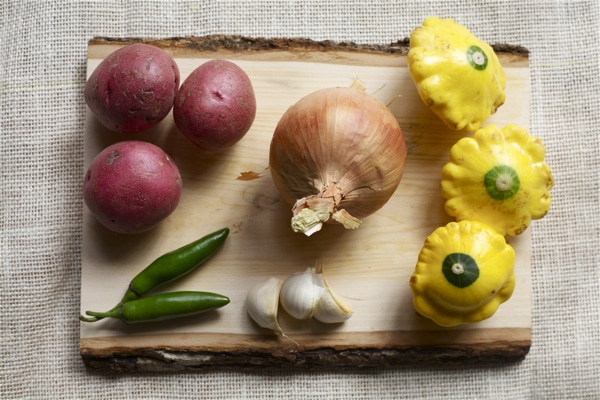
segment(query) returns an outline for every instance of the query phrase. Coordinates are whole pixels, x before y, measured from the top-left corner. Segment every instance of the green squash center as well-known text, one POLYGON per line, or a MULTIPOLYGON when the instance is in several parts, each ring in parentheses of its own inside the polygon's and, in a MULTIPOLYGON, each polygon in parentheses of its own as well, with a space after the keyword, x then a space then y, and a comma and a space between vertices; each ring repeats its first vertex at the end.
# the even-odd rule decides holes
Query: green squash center
POLYGON ((520 180, 518 174, 512 167, 505 165, 500 165, 494 167, 487 172, 484 178, 484 182, 487 192, 492 199, 497 200, 505 200, 515 195, 518 191, 520 187, 520 180))
POLYGON ((468 48, 466 53, 468 62, 474 69, 479 70, 485 70, 488 64, 488 58, 484 51, 480 47, 473 45, 468 48))
POLYGON ((467 287, 477 280, 479 276, 479 269, 477 264, 473 258, 469 255, 464 253, 452 253, 447 255, 442 264, 442 272, 449 283, 459 288, 463 288, 467 287))

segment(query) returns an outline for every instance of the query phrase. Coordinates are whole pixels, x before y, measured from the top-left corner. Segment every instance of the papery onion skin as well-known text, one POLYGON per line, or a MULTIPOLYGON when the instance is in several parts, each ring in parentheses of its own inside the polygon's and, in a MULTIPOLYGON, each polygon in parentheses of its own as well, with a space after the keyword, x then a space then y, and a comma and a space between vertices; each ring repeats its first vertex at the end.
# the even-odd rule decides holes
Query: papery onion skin
MULTIPOLYGON (((407 152, 406 145, 402 131, 395 117, 388 108, 375 98, 355 88, 325 88, 312 93, 304 97, 286 111, 277 125, 270 146, 270 168, 273 181, 284 201, 291 205, 295 205, 294 214, 298 214, 305 206, 297 207, 306 200, 326 198, 333 199, 333 214, 340 210, 359 220, 372 214, 386 204, 396 190, 401 180, 407 152)), ((322 222, 339 222, 327 218, 322 222)))

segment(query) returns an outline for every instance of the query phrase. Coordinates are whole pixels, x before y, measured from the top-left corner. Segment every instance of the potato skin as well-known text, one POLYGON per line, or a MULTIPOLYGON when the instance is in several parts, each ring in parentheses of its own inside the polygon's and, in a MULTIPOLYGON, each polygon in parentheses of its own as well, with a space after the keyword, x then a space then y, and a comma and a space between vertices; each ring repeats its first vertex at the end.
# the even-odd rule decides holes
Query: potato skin
POLYGON ((122 133, 138 133, 156 125, 167 116, 172 107, 174 99, 180 84, 180 72, 174 60, 168 53, 157 47, 141 43, 135 43, 124 47, 112 53, 103 60, 92 73, 85 86, 84 93, 86 103, 96 118, 107 128, 112 131, 122 133))
POLYGON ((115 232, 134 234, 150 230, 167 217, 177 208, 182 192, 182 182, 179 170, 175 163, 162 149, 148 142, 130 140, 116 143, 107 147, 96 156, 90 165, 84 177, 83 191, 85 204, 102 225, 115 232))
POLYGON ((256 112, 256 99, 250 79, 238 65, 226 60, 217 59, 206 62, 194 70, 181 85, 174 102, 173 115, 176 126, 202 153, 213 154, 230 147, 241 139, 249 130, 254 120, 256 112))

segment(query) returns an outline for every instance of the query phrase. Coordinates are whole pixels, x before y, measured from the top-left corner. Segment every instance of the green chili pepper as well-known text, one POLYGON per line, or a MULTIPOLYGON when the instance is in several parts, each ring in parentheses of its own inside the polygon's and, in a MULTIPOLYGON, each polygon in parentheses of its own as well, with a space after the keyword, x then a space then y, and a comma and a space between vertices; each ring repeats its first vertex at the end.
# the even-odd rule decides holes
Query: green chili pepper
POLYGON ((131 281, 128 289, 121 302, 126 302, 143 296, 152 290, 191 272, 210 258, 218 250, 225 240, 229 233, 229 228, 224 228, 205 236, 189 244, 161 256, 154 261, 136 276, 131 281))
POLYGON ((136 323, 158 321, 191 316, 220 308, 226 305, 230 302, 229 298, 219 294, 208 292, 184 291, 174 292, 157 294, 125 302, 117 307, 107 312, 100 312, 86 311, 87 315, 100 318, 117 318, 127 323, 136 323))
MULTIPOLYGON (((205 236, 195 241, 161 256, 155 260, 131 280, 128 289, 119 303, 108 312, 116 311, 123 303, 140 298, 152 290, 187 274, 191 272, 213 256, 223 243, 229 234, 230 230, 226 227, 205 236)), ((94 322, 99 320, 103 317, 97 317, 91 318, 80 316, 80 320, 86 322, 94 322)))

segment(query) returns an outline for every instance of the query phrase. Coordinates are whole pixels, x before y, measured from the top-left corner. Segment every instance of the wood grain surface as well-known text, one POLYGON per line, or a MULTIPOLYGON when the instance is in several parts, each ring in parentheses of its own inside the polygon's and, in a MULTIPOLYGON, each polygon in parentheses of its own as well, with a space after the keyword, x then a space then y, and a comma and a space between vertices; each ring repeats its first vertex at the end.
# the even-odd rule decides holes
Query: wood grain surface
MULTIPOLYGON (((106 311, 119 301, 131 278, 158 256, 227 225, 232 231, 222 249, 208 263, 184 278, 161 290, 209 290, 230 296, 231 304, 219 310, 191 318, 160 323, 127 325, 117 320, 104 320, 93 324, 81 323, 80 354, 89 368, 116 371, 182 371, 212 368, 256 368, 282 366, 303 368, 388 367, 414 362, 518 361, 526 357, 531 341, 531 232, 509 239, 517 254, 515 293, 492 318, 480 323, 444 329, 415 313, 408 281, 424 240, 436 228, 452 220, 444 213, 439 188, 441 167, 447 162, 449 147, 466 134, 450 131, 423 105, 410 78, 406 65, 407 40, 382 46, 321 42, 299 39, 259 39, 219 36, 202 38, 175 38, 158 40, 96 38, 88 43, 88 76, 103 58, 119 47, 138 40, 161 46, 175 57, 183 79, 200 64, 214 58, 228 58, 244 69, 252 80, 257 98, 257 116, 249 133, 231 149, 213 156, 201 156, 175 128, 171 115, 150 131, 130 137, 106 131, 87 110, 85 133, 85 167, 101 149, 118 140, 137 139, 157 143, 175 160, 182 174, 184 189, 180 206, 167 220, 150 232, 137 235, 118 235, 100 226, 84 206, 84 235, 82 255, 81 310, 106 311), (326 225, 323 230, 308 238, 290 230, 291 208, 280 200, 267 169, 269 143, 276 124, 286 109, 306 94, 325 87, 349 86, 356 77, 366 84, 367 92, 389 105, 404 131, 409 150, 403 179, 391 201, 351 232, 334 225, 326 225), (269 276, 285 277, 313 265, 321 258, 329 284, 354 310, 353 318, 342 324, 328 325, 313 321, 295 321, 280 311, 280 324, 293 342, 254 325, 243 306, 248 288, 269 276), (260 174, 253 180, 236 179, 249 170, 260 174)), ((506 103, 486 123, 501 126, 513 123, 529 128, 530 112, 528 54, 520 46, 496 45, 507 76, 506 103)))

